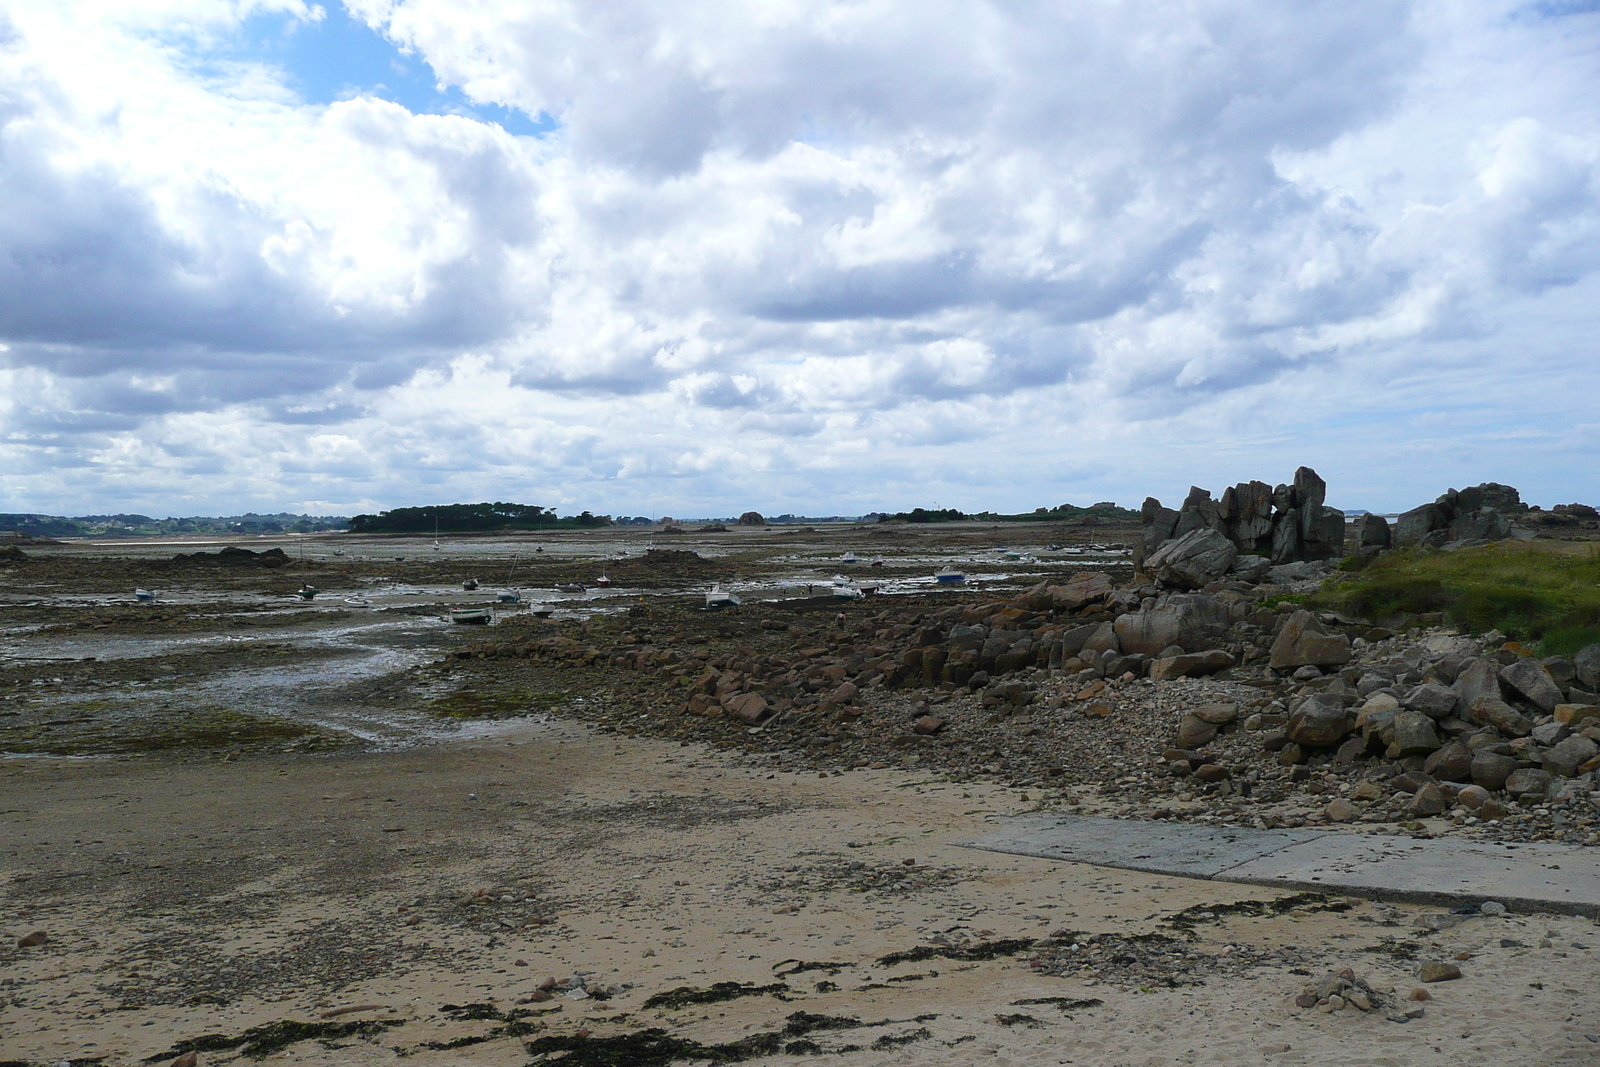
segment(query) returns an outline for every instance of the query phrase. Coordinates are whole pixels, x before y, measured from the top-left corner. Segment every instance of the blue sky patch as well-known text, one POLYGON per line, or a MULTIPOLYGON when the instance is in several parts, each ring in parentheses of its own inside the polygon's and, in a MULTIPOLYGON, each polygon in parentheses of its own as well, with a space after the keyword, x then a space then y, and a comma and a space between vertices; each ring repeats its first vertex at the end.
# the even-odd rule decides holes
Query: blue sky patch
POLYGON ((470 101, 457 86, 438 87, 436 71, 420 56, 406 54, 360 19, 352 18, 340 3, 324 3, 326 16, 316 23, 302 22, 279 15, 261 15, 245 20, 240 33, 241 51, 249 58, 284 69, 289 83, 309 103, 324 104, 361 95, 375 96, 398 104, 417 114, 459 114, 499 125, 513 135, 541 137, 560 127, 557 119, 543 111, 534 119, 518 109, 470 101))

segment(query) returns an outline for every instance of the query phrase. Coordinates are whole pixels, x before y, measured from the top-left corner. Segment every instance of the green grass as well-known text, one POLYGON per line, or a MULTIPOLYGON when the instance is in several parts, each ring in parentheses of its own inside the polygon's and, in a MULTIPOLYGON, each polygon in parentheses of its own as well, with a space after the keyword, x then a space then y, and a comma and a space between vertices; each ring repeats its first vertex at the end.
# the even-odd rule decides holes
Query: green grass
POLYGON ((1321 592, 1308 599, 1308 604, 1386 623, 1410 615, 1441 613, 1460 628, 1479 633, 1495 629, 1525 643, 1539 642, 1544 655, 1567 655, 1600 639, 1600 553, 1592 546, 1552 545, 1542 542, 1511 542, 1449 552, 1411 549, 1382 554, 1363 566, 1347 568, 1321 592))

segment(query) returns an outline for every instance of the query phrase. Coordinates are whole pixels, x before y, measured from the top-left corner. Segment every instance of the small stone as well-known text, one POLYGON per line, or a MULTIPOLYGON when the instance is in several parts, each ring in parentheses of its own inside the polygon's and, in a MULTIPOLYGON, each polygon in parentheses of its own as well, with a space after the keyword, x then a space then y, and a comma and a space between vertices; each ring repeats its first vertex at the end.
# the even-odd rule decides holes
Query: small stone
POLYGON ((1342 996, 1337 995, 1330 996, 1322 1006, 1322 1010, 1332 1013, 1342 1010, 1345 1006, 1345 1001, 1342 996))
POLYGON ((1358 989, 1352 989, 1345 994, 1345 999, 1348 1004, 1364 1012, 1372 1010, 1372 1002, 1366 993, 1358 989))
POLYGON ((1408 809, 1412 814, 1428 816, 1440 814, 1444 809, 1444 801, 1442 791, 1436 783, 1424 783, 1415 793, 1408 805, 1408 809))
POLYGON ((1503 904, 1497 901, 1490 900, 1480 904, 1478 909, 1481 914, 1488 916, 1497 916, 1504 915, 1507 909, 1503 904))
POLYGON ((930 736, 938 733, 946 726, 946 721, 942 717, 931 715, 924 715, 916 720, 912 727, 913 732, 920 735, 930 736))
POLYGON ((198 1057, 197 1052, 192 1050, 182 1054, 173 1060, 169 1067, 197 1067, 198 1063, 198 1057))
POLYGON ((1301 1008, 1311 1008, 1317 1006, 1319 1000, 1315 988, 1308 986, 1299 993, 1295 999, 1295 1004, 1301 1008))
POLYGON ((1470 810, 1479 811, 1486 801, 1490 800, 1490 793, 1484 787, 1474 784, 1462 788, 1457 796, 1457 803, 1470 810))
POLYGON ((1189 749, 1202 747, 1215 738, 1219 729, 1217 725, 1206 721, 1195 715, 1186 715, 1180 724, 1177 737, 1179 744, 1183 747, 1189 749))
POLYGON ((1210 783, 1218 782, 1229 777, 1229 772, 1226 767, 1220 765, 1207 763, 1203 765, 1194 771, 1194 777, 1203 782, 1210 783))
POLYGON ((1409 995, 1410 1001, 1426 1001, 1431 999, 1431 992, 1424 987, 1419 986, 1413 988, 1409 995))
POLYGON ((25 948, 43 946, 49 942, 49 937, 47 933, 43 931, 34 931, 18 939, 17 944, 19 948, 25 948))
POLYGON ((1484 801, 1479 810, 1479 816, 1485 820, 1501 820, 1507 815, 1507 809, 1505 803, 1496 797, 1491 797, 1484 801))
POLYGON ((1238 708, 1236 704, 1221 704, 1205 705, 1196 709, 1193 714, 1200 719, 1208 723, 1223 725, 1234 721, 1238 715, 1238 708))
POLYGON ((1461 978, 1462 972, 1456 964, 1442 961, 1426 961, 1420 967, 1418 972, 1420 980, 1426 983, 1431 983, 1454 980, 1461 978))

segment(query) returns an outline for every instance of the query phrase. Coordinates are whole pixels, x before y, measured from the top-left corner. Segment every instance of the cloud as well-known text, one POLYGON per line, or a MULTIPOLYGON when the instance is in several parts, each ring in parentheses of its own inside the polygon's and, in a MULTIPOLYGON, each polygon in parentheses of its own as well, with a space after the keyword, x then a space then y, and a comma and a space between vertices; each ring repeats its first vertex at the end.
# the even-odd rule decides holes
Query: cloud
POLYGON ((301 0, 150 0, 118 6, 32 0, 0 13, 0 505, 10 510, 150 510, 207 493, 219 511, 341 501, 347 510, 477 495, 623 512, 842 511, 929 503, 1012 507, 1179 491, 1191 481, 1284 476, 1301 462, 1321 463, 1373 507, 1399 507, 1476 476, 1550 487, 1549 467, 1568 471, 1561 498, 1600 496, 1579 432, 1517 434, 1517 426, 1590 426, 1579 401, 1600 386, 1592 339, 1600 250, 1600 100, 1592 64, 1600 18, 1591 4, 1361 0, 965 4, 799 0, 767 5, 349 0, 344 7, 465 105, 452 114, 418 114, 357 83, 328 102, 302 99, 277 50, 251 50, 263 25, 302 37, 346 24, 301 0), (480 115, 524 114, 539 136, 518 135, 480 115))

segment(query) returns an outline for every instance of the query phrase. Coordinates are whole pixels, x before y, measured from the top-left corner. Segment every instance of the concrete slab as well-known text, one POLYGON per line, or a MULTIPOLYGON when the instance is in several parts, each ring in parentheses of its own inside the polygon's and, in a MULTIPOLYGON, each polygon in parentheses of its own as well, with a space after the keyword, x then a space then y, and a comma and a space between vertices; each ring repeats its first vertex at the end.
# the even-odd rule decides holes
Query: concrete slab
POLYGON ((1497 900, 1510 909, 1600 916, 1600 849, 1548 844, 1505 844, 1444 838, 1428 840, 1319 830, 1262 830, 1036 813, 1007 819, 997 831, 963 845, 977 849, 1171 875, 1452 906, 1497 900))
POLYGON ((1260 859, 1291 845, 1310 842, 1323 835, 1318 831, 1209 827, 1200 832, 1192 824, 1143 822, 1094 817, 1031 814, 1006 818, 1002 829, 965 845, 979 849, 1189 877, 1210 878, 1248 861, 1260 859))

